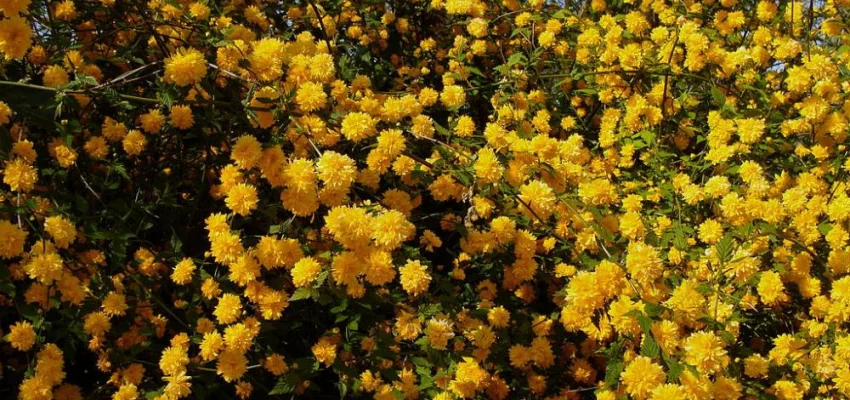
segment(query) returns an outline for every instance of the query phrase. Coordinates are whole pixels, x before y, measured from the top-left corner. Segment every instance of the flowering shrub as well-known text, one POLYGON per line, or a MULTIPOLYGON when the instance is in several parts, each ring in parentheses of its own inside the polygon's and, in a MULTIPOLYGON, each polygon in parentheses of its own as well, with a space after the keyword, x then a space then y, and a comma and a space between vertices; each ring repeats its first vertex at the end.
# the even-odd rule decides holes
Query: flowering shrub
POLYGON ((27 399, 321 398, 434 399, 793 399, 850 397, 850 217, 848 123, 850 116, 850 1, 661 0, 195 1, 0 0, 0 175, 0 397, 27 399))

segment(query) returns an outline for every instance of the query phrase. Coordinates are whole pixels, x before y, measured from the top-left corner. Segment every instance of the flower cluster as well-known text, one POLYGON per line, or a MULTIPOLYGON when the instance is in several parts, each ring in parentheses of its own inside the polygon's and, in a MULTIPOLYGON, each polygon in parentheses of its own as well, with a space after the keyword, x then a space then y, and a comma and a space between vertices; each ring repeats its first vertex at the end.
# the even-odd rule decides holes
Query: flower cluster
POLYGON ((850 161, 850 1, 719 0, 565 1, 538 0, 282 1, 60 1, 0 0, 0 178, 0 394, 25 400, 59 399, 316 398, 547 400, 826 399, 850 397, 850 161))

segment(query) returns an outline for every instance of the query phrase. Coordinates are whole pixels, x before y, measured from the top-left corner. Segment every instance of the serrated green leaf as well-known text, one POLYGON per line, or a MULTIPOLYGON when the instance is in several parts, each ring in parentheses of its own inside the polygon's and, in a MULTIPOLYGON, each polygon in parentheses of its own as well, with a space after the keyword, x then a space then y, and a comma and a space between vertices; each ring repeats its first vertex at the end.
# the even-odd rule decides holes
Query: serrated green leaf
POLYGON ((651 358, 655 358, 659 357, 660 353, 660 348, 657 342, 653 339, 651 335, 645 335, 643 341, 640 351, 641 355, 651 358))
POLYGON ((717 256, 721 264, 725 264, 727 262, 731 259, 733 248, 733 239, 731 234, 727 233, 716 243, 715 248, 717 252, 717 256))
POLYGON ((294 392, 296 388, 295 383, 291 382, 291 378, 285 377, 278 380, 278 381, 273 388, 269 393, 269 395, 278 395, 290 393, 294 392))
POLYGON ((619 360, 615 360, 613 361, 609 361, 606 367, 605 376, 605 382, 609 387, 613 388, 618 385, 620 375, 625 368, 623 361, 619 360))
POLYGON ((313 295, 314 290, 309 288, 298 288, 289 299, 291 301, 297 301, 311 298, 313 295))

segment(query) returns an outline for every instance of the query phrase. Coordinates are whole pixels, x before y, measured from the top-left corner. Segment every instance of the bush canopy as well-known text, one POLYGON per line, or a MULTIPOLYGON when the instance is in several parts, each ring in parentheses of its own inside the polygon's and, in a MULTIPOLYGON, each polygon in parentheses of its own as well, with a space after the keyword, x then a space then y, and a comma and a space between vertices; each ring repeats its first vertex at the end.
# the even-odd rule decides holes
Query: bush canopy
POLYGON ((0 398, 67 399, 293 398, 633 400, 843 398, 850 395, 850 192, 847 184, 850 167, 850 1, 682 0, 0 0, 0 398))

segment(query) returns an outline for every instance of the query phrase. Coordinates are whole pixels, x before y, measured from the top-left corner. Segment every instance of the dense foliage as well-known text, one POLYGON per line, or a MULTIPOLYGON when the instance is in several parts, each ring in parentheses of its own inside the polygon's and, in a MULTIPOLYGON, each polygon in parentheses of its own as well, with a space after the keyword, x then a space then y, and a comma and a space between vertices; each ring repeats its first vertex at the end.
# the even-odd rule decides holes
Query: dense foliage
POLYGON ((27 399, 145 399, 281 397, 407 399, 793 399, 850 397, 850 194, 848 190, 850 111, 850 0, 786 1, 756 0, 388 0, 149 0, 0 0, 0 336, 0 397, 27 399))

